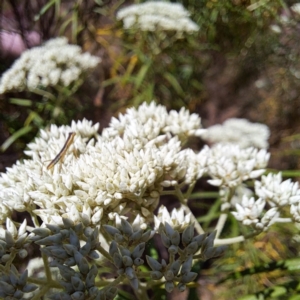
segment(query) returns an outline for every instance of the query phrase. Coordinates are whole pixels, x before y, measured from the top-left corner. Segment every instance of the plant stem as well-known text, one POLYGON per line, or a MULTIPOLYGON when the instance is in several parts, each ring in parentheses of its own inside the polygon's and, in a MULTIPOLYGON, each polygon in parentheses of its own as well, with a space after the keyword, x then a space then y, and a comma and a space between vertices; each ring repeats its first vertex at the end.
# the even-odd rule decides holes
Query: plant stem
POLYGON ((137 298, 137 299, 142 300, 150 300, 147 293, 147 286, 140 282, 139 284, 139 288, 136 290, 134 290, 135 294, 137 298))
MULTIPOLYGON (((175 186, 175 188, 176 194, 186 214, 190 214, 191 221, 193 222, 196 230, 198 234, 203 234, 205 233, 199 222, 198 222, 196 218, 190 209, 187 204, 188 200, 184 197, 182 192, 178 186, 175 186)), ((189 188, 188 193, 191 193, 191 191, 189 188)))
POLYGON ((221 234, 227 219, 227 215, 228 216, 226 213, 222 213, 219 217, 217 224, 215 228, 216 232, 217 231, 216 235, 216 239, 218 239, 220 235, 221 234))

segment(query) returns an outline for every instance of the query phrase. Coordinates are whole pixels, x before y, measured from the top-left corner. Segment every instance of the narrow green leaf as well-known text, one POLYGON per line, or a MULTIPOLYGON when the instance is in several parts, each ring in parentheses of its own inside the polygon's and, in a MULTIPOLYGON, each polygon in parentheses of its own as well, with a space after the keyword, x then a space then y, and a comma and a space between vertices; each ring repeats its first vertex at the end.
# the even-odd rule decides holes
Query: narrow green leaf
POLYGON ((179 95, 183 97, 184 97, 184 92, 182 88, 177 80, 171 73, 167 72, 165 73, 163 74, 165 75, 163 75, 165 79, 169 82, 177 93, 179 95))
POLYGON ((30 106, 32 105, 32 101, 27 99, 15 98, 10 98, 9 100, 11 104, 15 104, 21 106, 30 106))
POLYGON ((282 171, 282 176, 285 177, 300 177, 300 170, 286 170, 282 171))
POLYGON ((151 63, 149 63, 144 65, 143 65, 139 71, 136 77, 135 84, 136 89, 138 89, 144 80, 147 73, 151 65, 151 63))
POLYGON ((219 193, 217 192, 196 192, 198 193, 194 193, 188 198, 193 199, 197 199, 202 198, 200 199, 211 198, 217 198, 219 197, 219 193))
POLYGON ((40 127, 44 126, 43 125, 43 120, 40 116, 39 114, 34 111, 30 111, 30 112, 24 123, 24 126, 28 126, 33 122, 40 127))
POLYGON ((77 43, 78 27, 78 11, 74 9, 73 11, 72 20, 72 42, 76 44, 77 43))
POLYGON ((50 1, 43 6, 40 11, 34 18, 35 21, 38 21, 43 14, 53 5, 59 0, 53 0, 51 1, 50 1))
POLYGON ((116 76, 116 77, 111 78, 103 81, 101 84, 101 85, 103 88, 117 83, 120 82, 121 79, 120 76, 116 76))
POLYGON ((67 26, 72 22, 72 18, 67 19, 65 22, 63 22, 59 30, 59 34, 62 35, 63 35, 63 34, 66 30, 67 26))
POLYGON ((1 145, 0 150, 3 152, 7 150, 10 145, 14 143, 17 139, 26 134, 32 130, 32 126, 27 126, 20 129, 14 133, 1 145))

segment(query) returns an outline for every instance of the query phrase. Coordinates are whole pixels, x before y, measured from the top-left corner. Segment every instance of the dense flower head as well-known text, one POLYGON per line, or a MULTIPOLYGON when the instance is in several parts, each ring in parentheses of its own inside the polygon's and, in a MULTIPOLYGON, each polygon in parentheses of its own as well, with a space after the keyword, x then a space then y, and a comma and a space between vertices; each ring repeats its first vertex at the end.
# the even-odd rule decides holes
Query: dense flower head
POLYGON ((191 224, 190 213, 185 214, 183 207, 181 207, 178 209, 174 208, 171 213, 169 213, 166 207, 162 205, 161 204, 158 211, 157 216, 154 217, 155 225, 155 230, 159 230, 161 222, 163 224, 167 223, 174 229, 180 231, 178 232, 183 232, 183 230, 191 224))
MULTIPOLYGON (((255 201, 253 196, 250 198, 245 195, 243 196, 243 200, 235 203, 236 212, 232 212, 235 218, 240 221, 245 225, 251 225, 260 230, 265 230, 270 226, 277 221, 281 214, 284 215, 285 210, 282 209, 285 207, 289 207, 292 218, 296 223, 300 221, 299 207, 300 199, 300 191, 298 188, 298 182, 294 183, 289 179, 283 181, 281 172, 277 174, 269 173, 268 175, 262 176, 260 180, 256 180, 254 188, 255 195, 260 198, 255 201), (266 210, 267 207, 272 207, 266 210)), ((289 218, 285 220, 290 220, 289 218)))
POLYGON ((251 147, 242 150, 238 145, 228 144, 217 144, 210 150, 207 162, 208 174, 213 178, 208 181, 212 185, 231 188, 239 186, 244 181, 256 178, 262 175, 265 171, 270 155, 265 149, 258 150, 258 149, 251 147))
POLYGON ((164 107, 152 103, 142 105, 138 110, 130 109, 123 115, 112 121, 110 127, 104 130, 101 136, 97 134, 99 124, 94 125, 86 120, 79 122, 72 122, 71 126, 64 126, 58 127, 53 125, 47 130, 41 130, 40 135, 35 141, 29 144, 25 152, 30 158, 22 162, 18 162, 0 176, 0 189, 1 219, 10 215, 13 210, 34 212, 46 223, 61 223, 62 218, 67 218, 76 222, 88 219, 91 225, 96 226, 102 220, 108 220, 131 211, 135 216, 139 214, 144 218, 153 218, 153 211, 156 207, 162 190, 171 186, 179 184, 189 184, 194 182, 206 172, 206 156, 204 152, 196 153, 190 149, 182 149, 181 136, 196 134, 201 128, 200 118, 184 110, 180 113, 167 113, 164 107), (71 132, 76 134, 74 139, 63 156, 58 159, 56 164, 51 164, 48 160, 53 160, 64 146, 68 137, 71 132), (180 118, 183 125, 181 131, 177 124, 172 123, 170 117, 180 118), (157 111, 163 112, 161 118, 156 115, 157 111))
POLYGON ((236 203, 236 207, 237 211, 232 213, 235 217, 237 220, 242 221, 244 225, 249 225, 258 223, 260 217, 262 213, 265 206, 265 202, 263 199, 259 199, 255 201, 254 197, 249 198, 246 196, 244 196, 241 203, 236 203))
POLYGON ((251 226, 255 229, 259 231, 266 230, 274 223, 275 223, 280 214, 276 207, 271 208, 265 212, 266 201, 260 198, 256 200, 254 197, 247 197, 245 194, 241 202, 235 204, 236 210, 231 212, 234 217, 245 225, 247 226, 251 226))
POLYGON ((300 15, 300 3, 296 3, 292 5, 291 8, 292 11, 297 14, 300 15))
POLYGON ((63 37, 59 37, 48 41, 44 45, 24 51, 19 59, 15 61, 11 68, 4 73, 0 82, 0 94, 14 90, 21 91, 35 89, 39 87, 57 86, 62 86, 66 87, 80 79, 89 70, 95 67, 101 60, 100 58, 93 56, 88 53, 83 53, 80 47, 76 45, 71 45, 67 43, 67 39, 63 37))
POLYGON ((201 136, 204 140, 208 141, 213 144, 218 143, 231 143, 239 145, 242 148, 252 147, 263 148, 268 148, 268 140, 270 133, 269 129, 266 125, 257 123, 252 123, 245 119, 232 118, 227 120, 221 126, 220 124, 214 125, 206 129, 201 136))
POLYGON ((282 175, 280 171, 278 174, 274 174, 270 173, 266 176, 262 176, 261 181, 255 181, 255 193, 260 197, 266 201, 273 207, 280 207, 294 204, 300 202, 300 191, 298 187, 298 182, 294 183, 289 179, 282 181, 282 175))
POLYGON ((185 32, 190 33, 195 32, 199 30, 199 26, 195 23, 189 18, 190 13, 179 3, 171 3, 159 1, 149 1, 144 3, 131 5, 119 10, 117 14, 117 19, 123 21, 124 29, 128 29, 136 27, 143 31, 154 31, 158 30, 173 31, 180 33, 185 32))

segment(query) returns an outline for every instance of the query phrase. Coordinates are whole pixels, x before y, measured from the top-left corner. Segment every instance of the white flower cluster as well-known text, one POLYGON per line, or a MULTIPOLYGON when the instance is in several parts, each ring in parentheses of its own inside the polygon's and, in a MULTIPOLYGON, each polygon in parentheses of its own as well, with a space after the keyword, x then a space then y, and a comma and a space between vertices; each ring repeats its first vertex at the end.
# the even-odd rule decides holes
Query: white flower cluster
POLYGON ((260 198, 255 201, 254 197, 249 198, 246 196, 244 196, 241 203, 237 203, 236 206, 237 211, 232 213, 237 220, 242 222, 243 224, 248 226, 252 225, 255 228, 259 230, 265 230, 272 225, 275 221, 278 216, 279 218, 279 213, 276 207, 270 209, 261 217, 265 207, 266 201, 260 198))
POLYGON ((251 147, 243 149, 236 145, 230 144, 217 144, 208 152, 207 167, 207 172, 213 178, 207 182, 215 186, 234 188, 240 185, 244 181, 256 178, 262 175, 265 171, 270 155, 265 149, 259 150, 251 147))
POLYGON ((298 182, 294 183, 289 179, 282 181, 282 177, 281 173, 275 174, 270 173, 266 176, 262 176, 261 181, 255 181, 255 192, 258 196, 266 201, 273 207, 281 207, 297 203, 300 201, 300 192, 298 182))
POLYGON ((189 226, 191 222, 190 213, 186 214, 185 213, 183 207, 181 207, 178 209, 174 208, 171 213, 169 213, 166 207, 162 205, 161 205, 158 211, 157 216, 154 216, 155 229, 157 232, 161 224, 169 223, 168 224, 175 230, 179 230, 177 231, 182 232, 185 228, 189 226))
POLYGON ((173 31, 180 33, 186 32, 191 33, 195 32, 199 30, 199 26, 195 23, 189 18, 190 14, 181 4, 177 3, 171 3, 159 1, 149 1, 144 3, 131 5, 119 10, 117 14, 117 19, 123 21, 123 25, 125 29, 136 27, 143 31, 154 31, 158 30, 173 31))
POLYGON ((210 127, 202 134, 201 138, 213 144, 218 143, 231 143, 239 145, 242 148, 252 147, 261 148, 268 148, 268 139, 270 135, 269 129, 266 125, 257 123, 252 123, 245 119, 232 118, 225 121, 222 125, 218 124, 210 127))
POLYGON ((255 193, 259 198, 255 201, 253 197, 244 196, 241 202, 235 204, 237 211, 232 213, 238 221, 242 221, 244 225, 253 225, 258 229, 267 229, 272 223, 276 222, 276 218, 279 218, 282 208, 290 206, 290 211, 293 218, 296 222, 300 222, 300 210, 298 209, 300 201, 300 192, 298 183, 293 183, 290 179, 283 181, 281 173, 275 174, 270 173, 266 176, 262 176, 261 181, 255 181, 255 193), (265 212, 264 212, 267 203, 271 208, 265 212))
POLYGON ((120 115, 119 120, 113 119, 110 127, 104 130, 102 136, 97 135, 98 124, 93 126, 87 121, 72 123, 72 125, 59 127, 51 126, 49 131, 42 130, 35 142, 28 145, 29 150, 25 153, 32 158, 19 162, 0 176, 0 196, 1 220, 10 215, 13 210, 22 211, 31 211, 40 217, 46 223, 61 223, 61 216, 77 222, 86 215, 91 221, 92 225, 97 225, 101 220, 106 218, 115 219, 118 214, 123 215, 130 210, 136 217, 139 213, 143 219, 153 218, 153 211, 158 204, 160 192, 166 187, 178 184, 187 184, 194 182, 206 172, 206 160, 204 155, 200 153, 196 154, 190 149, 182 149, 179 137, 188 134, 196 134, 201 126, 199 116, 191 115, 183 109, 180 113, 168 112, 163 106, 153 104, 144 104, 138 109, 129 109, 125 115, 120 115), (48 169, 44 162, 55 157, 63 146, 70 132, 76 133, 74 140, 66 153, 53 168, 48 169), (184 125, 181 132, 177 123, 178 119, 184 125), (170 120, 176 115, 175 121, 170 120))
MULTIPOLYGON (((297 183, 293 183, 289 180, 282 181, 281 174, 262 176, 261 180, 255 182, 255 193, 257 200, 243 185, 245 181, 260 177, 265 171, 270 155, 266 150, 250 147, 245 149, 233 144, 217 144, 211 148, 205 146, 198 154, 189 148, 183 148, 184 143, 189 136, 200 136, 203 132, 199 116, 184 109, 178 112, 173 111, 167 112, 166 107, 153 103, 144 103, 137 109, 131 108, 117 118, 113 118, 108 128, 104 129, 101 135, 97 134, 99 124, 93 125, 86 120, 79 122, 72 122, 71 126, 52 126, 47 130, 41 130, 40 137, 30 144, 25 152, 31 158, 15 164, 0 176, 0 218, 2 222, 15 211, 27 211, 39 217, 46 223, 62 224, 62 218, 67 218, 76 223, 87 219, 91 227, 114 220, 126 219, 127 213, 136 218, 140 228, 147 228, 146 222, 153 219, 153 213, 157 206, 161 195, 164 190, 168 193, 187 185, 192 185, 205 174, 210 175, 209 183, 219 187, 222 192, 237 190, 234 200, 228 199, 223 203, 224 209, 235 205, 237 211, 232 213, 236 219, 259 230, 265 230, 279 218, 282 208, 289 206, 293 220, 300 222, 300 191, 297 183), (64 146, 71 132, 75 134, 62 156, 57 155, 64 146), (45 164, 47 160, 53 162, 45 164)), ((189 214, 185 215, 183 208, 169 212, 162 206, 154 220, 156 229, 163 223, 167 223, 180 231, 187 227, 191 219, 189 214)))
POLYGON ((292 11, 297 14, 300 15, 300 3, 296 3, 292 5, 291 8, 292 11))
POLYGON ((69 45, 66 38, 61 37, 50 40, 42 46, 33 48, 22 53, 21 57, 13 64, 11 68, 4 73, 0 81, 0 94, 14 90, 21 91, 28 89, 33 89, 40 87, 56 86, 57 85, 66 87, 75 82, 85 74, 89 70, 95 67, 101 60, 100 58, 93 56, 88 53, 83 53, 80 47, 76 45, 69 45))

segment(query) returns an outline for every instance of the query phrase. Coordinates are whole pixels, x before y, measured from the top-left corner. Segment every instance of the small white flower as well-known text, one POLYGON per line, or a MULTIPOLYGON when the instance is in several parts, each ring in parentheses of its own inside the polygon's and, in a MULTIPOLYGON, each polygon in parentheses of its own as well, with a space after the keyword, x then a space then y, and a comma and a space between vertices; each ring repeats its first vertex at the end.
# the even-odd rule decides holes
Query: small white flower
POLYGON ((261 215, 265 206, 265 202, 264 200, 259 198, 259 199, 255 201, 254 197, 249 198, 246 196, 244 196, 241 203, 236 203, 236 212, 231 212, 237 220, 243 222, 243 224, 248 226, 254 224, 258 223, 261 215))
POLYGON ((270 226, 276 222, 276 218, 280 217, 279 216, 279 213, 277 209, 278 208, 272 207, 274 208, 269 209, 264 215, 260 222, 256 224, 256 227, 257 229, 266 231, 270 226))
POLYGON ((154 216, 155 228, 155 230, 158 230, 161 223, 163 224, 168 223, 172 228, 181 232, 188 226, 189 226, 191 222, 190 217, 190 213, 186 214, 185 214, 183 206, 178 209, 174 208, 170 214, 165 206, 161 205, 158 211, 157 216, 154 216))
POLYGON ((216 144, 210 151, 208 154, 207 165, 207 172, 213 179, 207 181, 212 185, 232 188, 238 186, 244 181, 261 176, 265 171, 270 155, 265 149, 259 150, 251 147, 242 150, 239 146, 231 144, 216 144))
POLYGON ((208 128, 201 134, 201 138, 214 144, 216 143, 220 143, 224 144, 227 143, 239 145, 241 149, 242 148, 254 147, 259 148, 268 148, 268 140, 270 133, 269 129, 266 125, 257 123, 252 123, 245 119, 232 118, 227 120, 221 125, 215 125, 208 128))
POLYGON ((292 5, 291 8, 292 11, 297 14, 300 15, 300 3, 296 3, 292 5))
POLYGON ((281 27, 279 25, 273 24, 274 25, 270 25, 270 29, 275 33, 280 34, 282 31, 281 27))
MULTIPOLYGON (((235 190, 234 189, 234 194, 232 198, 231 199, 231 205, 235 205, 242 202, 243 196, 247 196, 249 198, 253 196, 253 191, 245 186, 246 185, 240 184, 242 185, 237 186, 235 190)), ((220 195, 222 196, 221 192, 220 195)))
POLYGON ((255 182, 255 192, 258 196, 266 201, 272 206, 276 206, 280 207, 294 204, 300 202, 300 191, 298 187, 298 182, 294 183, 289 179, 282 181, 282 177, 281 173, 275 174, 270 173, 266 176, 262 176, 261 180, 255 182))

